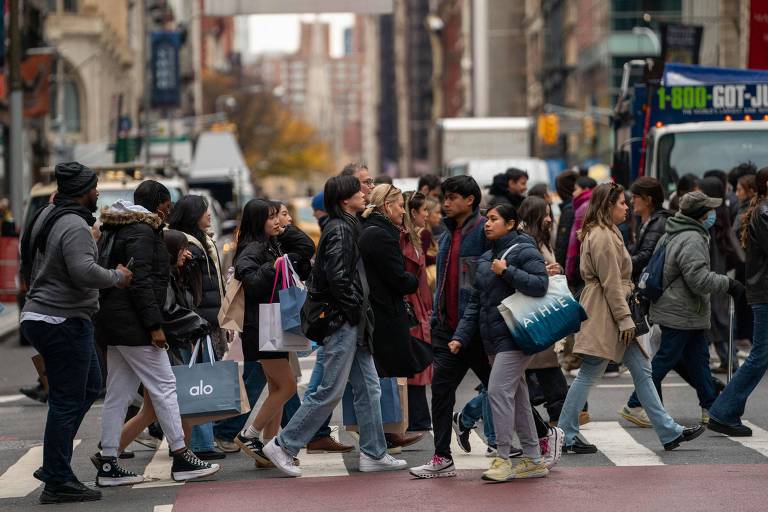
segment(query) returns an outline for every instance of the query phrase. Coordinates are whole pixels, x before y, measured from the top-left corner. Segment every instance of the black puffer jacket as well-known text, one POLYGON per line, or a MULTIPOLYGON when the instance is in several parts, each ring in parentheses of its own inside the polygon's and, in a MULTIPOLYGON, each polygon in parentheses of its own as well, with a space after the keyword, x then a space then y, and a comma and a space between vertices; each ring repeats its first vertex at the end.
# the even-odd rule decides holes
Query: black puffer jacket
POLYGON ((674 214, 667 210, 661 209, 655 211, 645 225, 641 226, 638 232, 635 244, 631 246, 629 251, 632 259, 632 279, 633 283, 637 284, 641 274, 649 262, 654 252, 659 239, 665 234, 666 220, 674 214))
POLYGON ((206 238, 208 249, 204 250, 201 242, 192 235, 186 234, 189 242, 188 248, 192 255, 191 260, 187 261, 184 267, 185 281, 191 284, 193 295, 192 308, 212 326, 218 326, 217 316, 221 306, 222 292, 224 288, 224 283, 221 274, 219 257, 213 241, 206 238))
POLYGON ((746 290, 748 304, 763 304, 768 303, 768 204, 763 203, 753 215, 749 222, 748 233, 748 241, 746 253, 746 290))
POLYGON ((331 218, 323 229, 312 274, 309 290, 314 300, 328 303, 330 307, 329 334, 334 333, 345 321, 352 325, 358 325, 363 313, 363 289, 357 266, 360 255, 358 247, 359 221, 353 216, 346 214, 341 218, 331 218))
POLYGON ((574 220, 575 215, 572 201, 568 201, 560 204, 560 216, 558 221, 554 252, 556 262, 565 268, 570 235, 574 220))
POLYGON ((397 373, 400 360, 411 343, 410 323, 404 300, 405 296, 415 292, 419 285, 417 277, 405 270, 404 257, 399 245, 400 230, 381 214, 375 213, 364 221, 358 244, 365 268, 370 288, 370 301, 376 324, 373 334, 374 354, 381 373, 392 376, 397 373))
POLYGON ((548 277, 544 259, 530 236, 517 231, 513 231, 493 244, 493 248, 482 255, 478 262, 477 274, 471 297, 453 337, 462 343, 464 351, 479 331, 487 355, 493 355, 506 351, 519 350, 498 308, 503 299, 514 293, 519 292, 532 297, 542 297, 546 295, 548 287, 548 277), (501 257, 509 247, 513 247, 506 257, 507 269, 501 277, 491 271, 492 261, 501 257))
MULTIPOLYGON (((245 307, 244 328, 250 328, 258 329, 259 313, 259 304, 265 304, 270 302, 276 274, 275 265, 276 259, 283 255, 282 250, 274 237, 268 241, 254 241, 247 245, 237 256, 234 263, 235 272, 234 277, 240 280, 245 291, 245 307)), ((275 290, 273 302, 279 302, 279 294, 275 290)), ((255 343, 258 347, 258 339, 255 343)))
POLYGON ((133 279, 128 288, 102 290, 100 297, 100 310, 96 318, 96 335, 100 345, 143 346, 152 344, 150 332, 163 326, 163 306, 165 302, 169 279, 169 260, 163 236, 161 219, 156 214, 132 212, 119 212, 105 208, 101 215, 101 228, 102 236, 99 242, 100 251, 104 249, 113 236, 107 264, 111 269, 120 264, 127 265, 130 259, 134 258, 133 279))
POLYGON ((311 238, 300 229, 293 225, 288 225, 282 234, 277 237, 282 250, 287 253, 291 254, 291 261, 297 273, 304 279, 311 273, 311 261, 315 254, 315 245, 311 238))

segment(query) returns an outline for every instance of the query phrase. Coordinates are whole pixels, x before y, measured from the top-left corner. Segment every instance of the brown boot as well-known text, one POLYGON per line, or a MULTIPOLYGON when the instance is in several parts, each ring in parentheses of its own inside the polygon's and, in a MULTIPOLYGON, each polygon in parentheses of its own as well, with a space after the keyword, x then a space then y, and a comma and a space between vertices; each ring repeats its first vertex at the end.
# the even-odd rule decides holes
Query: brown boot
POLYGON ((310 454, 335 453, 344 453, 352 451, 355 447, 341 444, 331 436, 326 437, 322 437, 311 441, 307 446, 307 453, 310 454))
POLYGON ((389 433, 385 434, 387 439, 392 446, 401 448, 409 446, 414 444, 421 440, 424 436, 424 433, 411 433, 407 432, 403 434, 391 434, 389 433))

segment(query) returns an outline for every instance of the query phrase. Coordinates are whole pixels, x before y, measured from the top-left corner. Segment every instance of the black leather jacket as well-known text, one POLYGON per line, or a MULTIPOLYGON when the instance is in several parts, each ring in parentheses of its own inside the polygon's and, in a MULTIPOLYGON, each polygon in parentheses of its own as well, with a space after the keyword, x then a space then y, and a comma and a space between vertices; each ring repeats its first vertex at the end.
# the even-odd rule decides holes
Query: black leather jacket
POLYGON ((751 219, 748 228, 748 242, 746 252, 746 290, 748 304, 761 304, 768 303, 768 204, 762 203, 751 219))
POLYGON ((349 215, 343 217, 330 219, 324 228, 318 246, 318 250, 309 288, 311 294, 316 300, 327 301, 331 307, 330 331, 344 323, 333 318, 334 314, 343 316, 343 319, 351 325, 357 325, 362 315, 363 303, 363 290, 357 266, 360 255, 357 243, 359 235, 359 220, 349 215))

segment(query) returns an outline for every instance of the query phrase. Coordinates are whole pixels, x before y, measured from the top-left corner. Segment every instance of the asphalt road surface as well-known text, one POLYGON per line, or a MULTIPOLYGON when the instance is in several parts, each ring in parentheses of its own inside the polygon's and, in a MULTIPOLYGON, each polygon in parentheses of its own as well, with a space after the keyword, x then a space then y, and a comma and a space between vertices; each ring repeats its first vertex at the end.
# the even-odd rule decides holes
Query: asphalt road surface
MULTIPOLYGON (((126 468, 156 478, 142 485, 103 490, 104 500, 94 503, 48 506, 60 511, 122 511, 177 512, 249 510, 282 511, 410 510, 423 511, 509 510, 512 503, 517 510, 620 511, 768 511, 768 384, 764 380, 752 396, 744 416, 756 432, 752 438, 730 439, 710 432, 672 452, 665 452, 652 429, 641 429, 618 419, 617 412, 633 389, 627 373, 617 378, 604 378, 590 396, 591 423, 583 427, 583 435, 600 448, 595 455, 566 455, 547 479, 486 485, 479 476, 488 466, 481 428, 472 436, 473 450, 469 455, 454 447, 455 463, 459 472, 457 478, 428 481, 414 480, 404 471, 376 474, 359 474, 356 452, 342 455, 300 455, 303 477, 297 480, 281 478, 275 470, 258 470, 244 454, 231 454, 221 462, 222 470, 209 480, 177 484, 169 479, 167 449, 155 451, 134 443, 135 459, 124 461, 126 468)), ((18 395, 18 387, 34 383, 35 374, 29 358, 34 352, 11 338, 0 343, 0 512, 38 510, 40 487, 30 474, 40 465, 46 406, 18 395)), ((92 483, 96 472, 87 458, 95 451, 100 435, 101 403, 97 403, 87 416, 77 438, 72 467, 83 482, 92 483)), ((696 424, 700 415, 695 392, 673 374, 665 381, 664 396, 669 412, 682 424, 696 424)), ((432 436, 428 436, 399 455, 411 465, 423 464, 432 454, 432 436)), ((470 374, 460 389, 457 404, 463 404, 475 395, 476 379, 470 374)), ((308 357, 302 361, 307 380, 314 360, 308 357)), ((355 443, 343 429, 335 433, 344 442, 355 443)), ((341 413, 339 407, 331 424, 340 425, 341 413)))

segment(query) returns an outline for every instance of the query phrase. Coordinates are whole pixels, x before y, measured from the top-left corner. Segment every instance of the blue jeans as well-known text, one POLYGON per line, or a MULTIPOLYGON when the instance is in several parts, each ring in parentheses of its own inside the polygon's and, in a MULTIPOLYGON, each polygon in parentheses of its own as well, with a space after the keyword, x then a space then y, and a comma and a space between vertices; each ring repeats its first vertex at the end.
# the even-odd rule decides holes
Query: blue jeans
MULTIPOLYGON (((652 379, 656 388, 659 398, 663 400, 661 384, 666 375, 679 364, 683 367, 685 378, 697 391, 700 407, 709 409, 716 398, 716 393, 709 365, 709 352, 708 345, 701 330, 682 330, 661 326, 661 345, 652 362, 652 379)), ((628 402, 628 407, 640 407, 640 402, 637 396, 637 392, 633 392, 628 402)))
POLYGON ((324 347, 323 376, 316 390, 309 394, 289 423, 277 437, 277 443, 286 451, 294 456, 310 441, 341 400, 347 383, 351 384, 354 390, 354 406, 360 432, 360 451, 375 459, 381 459, 386 453, 386 441, 384 436, 380 404, 381 389, 372 355, 367 346, 358 346, 357 341, 357 327, 345 323, 340 329, 326 338, 324 347))
MULTIPOLYGON (((304 396, 304 400, 307 400, 308 396, 316 391, 323 378, 323 366, 325 358, 325 351, 323 346, 319 346, 316 352, 316 361, 304 396)), ((331 436, 331 431, 330 424, 332 417, 330 414, 312 439, 313 440, 331 436)))
MULTIPOLYGON (((629 370, 632 377, 636 391, 645 410, 662 444, 673 441, 681 435, 683 428, 672 419, 664 408, 651 378, 651 365, 637 343, 633 342, 629 344, 624 356, 624 364, 629 370)), ((579 431, 579 414, 582 410, 587 400, 590 391, 596 380, 601 378, 609 361, 599 357, 584 355, 579 373, 569 389, 561 414, 558 425, 565 433, 565 446, 571 445, 579 431)))
POLYGON ((738 369, 730 382, 716 400, 710 410, 710 417, 723 424, 733 426, 741 425, 741 417, 744 412, 747 399, 759 383, 768 368, 768 304, 756 304, 752 306, 754 322, 752 348, 746 360, 738 369))
MULTIPOLYGON (((261 394, 266 386, 266 377, 260 363, 255 361, 246 361, 244 365, 243 378, 246 391, 251 408, 255 406, 261 394)), ((217 438, 229 441, 233 440, 244 427, 250 413, 246 413, 241 415, 215 422, 213 426, 213 434, 217 438)), ((284 406, 281 424, 284 427, 301 404, 298 394, 294 394, 284 406)))
POLYGON ((37 321, 24 321, 21 325, 21 332, 44 358, 49 385, 48 413, 45 429, 43 453, 43 479, 46 483, 57 484, 77 480, 71 468, 73 442, 84 417, 99 394, 102 384, 101 371, 94 343, 94 330, 91 321, 77 318, 71 318, 58 325, 37 321))
POLYGON ((491 446, 496 446, 496 439, 491 408, 488 399, 486 389, 483 387, 479 394, 466 403, 460 414, 461 422, 463 428, 468 429, 474 428, 477 422, 481 419, 483 420, 484 435, 486 439, 486 443, 491 446))

